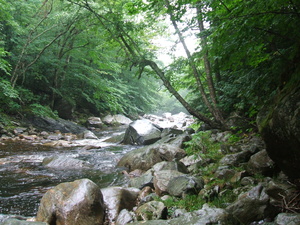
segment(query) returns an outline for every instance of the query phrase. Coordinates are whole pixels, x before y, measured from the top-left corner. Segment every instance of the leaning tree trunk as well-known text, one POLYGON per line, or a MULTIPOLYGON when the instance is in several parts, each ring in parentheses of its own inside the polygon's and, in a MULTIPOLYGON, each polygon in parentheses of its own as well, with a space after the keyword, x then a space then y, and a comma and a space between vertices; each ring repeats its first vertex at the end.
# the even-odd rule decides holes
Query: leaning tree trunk
MULTIPOLYGON (((204 103, 213 116, 217 122, 223 126, 225 126, 225 123, 221 112, 217 105, 216 94, 213 81, 211 74, 211 68, 210 63, 208 59, 208 53, 205 54, 204 67, 205 65, 206 81, 208 86, 210 101, 208 98, 206 94, 204 86, 200 78, 200 73, 197 68, 193 59, 188 49, 183 36, 182 33, 178 27, 175 17, 172 12, 172 8, 170 4, 169 0, 165 0, 166 7, 167 7, 170 18, 174 28, 185 51, 186 53, 189 64, 190 65, 199 90, 204 103)), ((205 48, 207 44, 205 39, 204 45, 201 47, 205 48)), ((202 24, 203 26, 203 21, 202 24)))

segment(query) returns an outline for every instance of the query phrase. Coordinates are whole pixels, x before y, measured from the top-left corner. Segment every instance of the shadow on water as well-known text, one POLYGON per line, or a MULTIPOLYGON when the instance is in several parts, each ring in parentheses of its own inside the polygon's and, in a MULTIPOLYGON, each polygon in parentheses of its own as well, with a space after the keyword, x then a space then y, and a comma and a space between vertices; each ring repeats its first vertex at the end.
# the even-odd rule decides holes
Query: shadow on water
POLYGON ((97 184, 101 188, 116 185, 122 186, 127 180, 116 167, 117 161, 127 152, 137 147, 131 146, 127 146, 112 144, 103 148, 91 149, 87 150, 81 147, 65 148, 53 148, 40 145, 23 142, 16 142, 8 141, 0 146, 0 214, 13 214, 25 216, 35 216, 41 199, 44 193, 51 188, 62 182, 68 182, 83 178, 88 178, 97 184), (86 169, 81 168, 73 169, 53 169, 42 166, 43 158, 56 155, 70 157, 82 160, 88 163, 90 167, 86 169))

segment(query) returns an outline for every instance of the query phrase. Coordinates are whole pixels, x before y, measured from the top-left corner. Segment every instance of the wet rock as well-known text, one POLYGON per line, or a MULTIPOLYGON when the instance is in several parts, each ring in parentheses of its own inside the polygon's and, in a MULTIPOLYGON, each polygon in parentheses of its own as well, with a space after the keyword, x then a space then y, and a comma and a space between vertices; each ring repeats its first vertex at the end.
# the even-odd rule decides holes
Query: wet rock
POLYGON ((274 217, 276 212, 269 203, 270 199, 268 195, 266 194, 265 189, 261 184, 259 184, 246 193, 243 194, 239 196, 238 200, 237 200, 232 204, 226 208, 228 212, 229 212, 242 224, 249 224, 254 221, 258 221, 269 217, 274 217))
POLYGON ((251 174, 261 174, 265 176, 271 176, 278 172, 278 169, 275 168, 275 164, 273 160, 269 157, 267 151, 265 150, 263 150, 257 153, 252 156, 251 157, 247 165, 247 172, 249 172, 251 174))
POLYGON ((148 120, 142 119, 144 120, 137 120, 129 124, 129 126, 126 130, 123 142, 124 144, 128 144, 135 145, 133 144, 142 145, 147 145, 155 143, 155 142, 161 138, 161 130, 159 129, 153 124, 148 120))
POLYGON ((117 166, 121 167, 125 167, 129 169, 131 171, 135 169, 140 169, 146 171, 152 167, 154 165, 159 162, 166 161, 171 161, 175 159, 179 159, 183 158, 186 154, 184 150, 178 147, 172 145, 166 144, 154 144, 152 145, 143 147, 132 151, 127 153, 122 157, 117 166))
POLYGON ((84 131, 82 135, 83 137, 83 139, 98 139, 97 136, 91 131, 88 130, 84 131))
POLYGON ((167 217, 167 208, 162 202, 158 201, 150 201, 137 208, 136 212, 137 218, 138 220, 142 220, 146 221, 147 220, 166 219, 167 217))
POLYGON ((66 147, 71 147, 71 143, 70 141, 62 140, 57 140, 59 141, 55 141, 47 142, 43 144, 44 146, 57 147, 64 147, 68 148, 66 147))
POLYGON ((61 224, 84 225, 102 225, 104 220, 104 214, 105 210, 103 202, 103 197, 101 192, 99 188, 96 184, 91 181, 87 179, 82 179, 71 182, 62 183, 58 185, 52 189, 46 192, 41 201, 38 211, 37 215, 36 220, 42 222, 46 222, 50 224, 61 224))
POLYGON ((187 194, 197 194, 204 186, 204 182, 202 178, 188 175, 183 175, 181 176, 173 178, 168 184, 166 192, 167 191, 170 195, 178 197, 183 197, 187 194))
POLYGON ((118 215, 122 209, 132 210, 133 208, 136 204, 138 195, 140 190, 135 188, 110 187, 105 188, 101 189, 101 191, 103 195, 104 202, 107 208, 108 219, 110 223, 116 222, 118 215))
POLYGON ((279 214, 278 214, 275 220, 275 224, 278 225, 299 225, 300 223, 300 214, 298 213, 281 213, 279 214))
POLYGON ((65 156, 50 156, 52 157, 47 157, 43 159, 42 165, 46 167, 60 169, 76 169, 89 168, 89 165, 85 162, 81 160, 80 160, 65 156))
POLYGON ((184 174, 175 170, 164 170, 160 171, 154 172, 154 178, 153 180, 155 191, 158 195, 163 195, 161 194, 167 193, 167 189, 170 181, 176 177, 178 177, 184 175, 184 174))
MULTIPOLYGON (((270 157, 279 167, 283 172, 291 178, 300 178, 300 150, 300 109, 300 90, 299 85, 293 87, 290 85, 286 85, 287 89, 280 92, 280 95, 276 99, 273 104, 268 104, 268 106, 263 108, 258 115, 257 123, 261 134, 266 144, 266 149, 270 157)), ((297 84, 297 82, 293 83, 297 84)))

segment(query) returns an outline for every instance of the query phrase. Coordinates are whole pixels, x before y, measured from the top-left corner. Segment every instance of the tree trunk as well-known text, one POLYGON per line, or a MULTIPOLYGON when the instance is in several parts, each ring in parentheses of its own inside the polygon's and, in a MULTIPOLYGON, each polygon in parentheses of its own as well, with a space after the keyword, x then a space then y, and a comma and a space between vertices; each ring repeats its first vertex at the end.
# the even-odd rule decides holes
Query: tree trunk
POLYGON ((143 60, 141 63, 145 66, 150 66, 160 78, 163 82, 164 86, 167 88, 170 93, 174 95, 174 96, 185 108, 189 113, 197 118, 202 121, 214 128, 221 128, 222 126, 220 124, 213 121, 204 115, 195 110, 191 107, 189 103, 186 102, 183 98, 174 88, 167 79, 164 74, 162 70, 158 67, 156 63, 150 60, 143 60))

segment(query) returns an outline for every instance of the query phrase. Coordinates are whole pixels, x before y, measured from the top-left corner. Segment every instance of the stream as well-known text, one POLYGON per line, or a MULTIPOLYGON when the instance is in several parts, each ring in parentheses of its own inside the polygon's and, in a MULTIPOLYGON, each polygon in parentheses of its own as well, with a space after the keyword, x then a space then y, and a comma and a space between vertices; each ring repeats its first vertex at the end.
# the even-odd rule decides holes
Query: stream
POLYGON ((87 149, 83 147, 59 148, 48 147, 38 144, 34 144, 25 142, 7 141, 0 145, 0 214, 20 215, 22 216, 31 217, 36 215, 40 201, 44 193, 60 183, 72 181, 83 178, 87 178, 93 181, 101 188, 109 186, 121 186, 126 183, 126 178, 116 166, 119 159, 127 152, 132 150, 138 146, 123 145, 112 143, 104 142, 105 139, 125 132, 125 127, 110 128, 99 133, 95 133, 103 145, 99 148, 87 149), (67 169, 53 169, 42 166, 43 158, 56 155, 70 157, 77 159, 83 160, 89 164, 91 168, 67 169))

